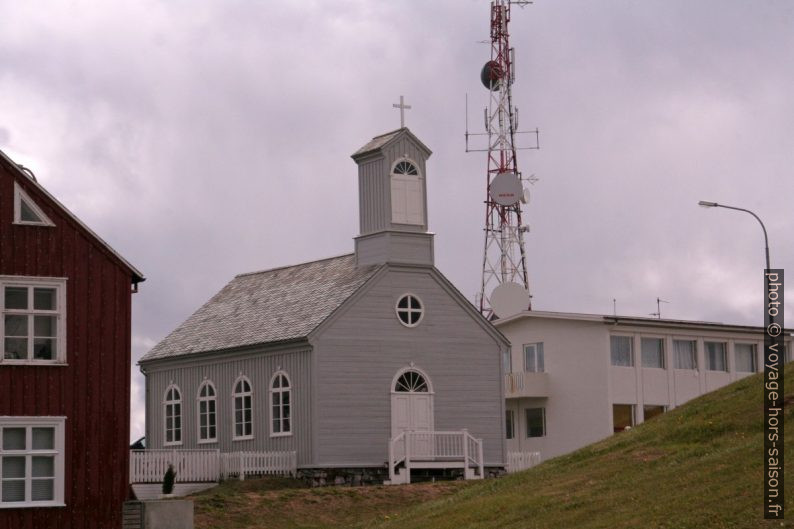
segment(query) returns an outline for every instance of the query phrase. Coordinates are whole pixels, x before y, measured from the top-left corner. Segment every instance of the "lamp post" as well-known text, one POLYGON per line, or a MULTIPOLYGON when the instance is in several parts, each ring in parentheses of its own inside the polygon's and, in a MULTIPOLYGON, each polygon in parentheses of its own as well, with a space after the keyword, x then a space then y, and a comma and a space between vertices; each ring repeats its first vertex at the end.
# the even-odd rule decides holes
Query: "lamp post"
POLYGON ((707 208, 718 207, 740 211, 748 213, 754 217, 760 224, 764 234, 765 244, 766 266, 767 271, 771 269, 770 264, 769 249, 767 232, 763 223, 759 217, 756 214, 749 210, 741 208, 719 204, 715 202, 703 201, 699 201, 699 205, 707 208))

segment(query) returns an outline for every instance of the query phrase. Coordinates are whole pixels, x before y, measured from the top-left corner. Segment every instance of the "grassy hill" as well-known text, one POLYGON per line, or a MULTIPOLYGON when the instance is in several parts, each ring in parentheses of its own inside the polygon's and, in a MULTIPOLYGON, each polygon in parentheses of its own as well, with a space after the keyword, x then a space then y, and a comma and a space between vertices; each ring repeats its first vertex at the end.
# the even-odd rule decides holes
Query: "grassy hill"
POLYGON ((794 363, 786 366, 786 485, 788 522, 762 520, 762 413, 762 375, 750 377, 702 397, 635 428, 529 470, 497 480, 381 487, 294 489, 296 482, 266 480, 228 483, 196 496, 197 529, 288 528, 351 528, 382 529, 469 528, 584 529, 607 528, 765 528, 794 527, 794 363))
POLYGON ((425 503, 408 510, 396 519, 375 526, 379 528, 527 528, 551 529, 626 528, 741 528, 794 527, 794 364, 789 364, 785 371, 786 400, 785 413, 786 500, 787 522, 764 521, 762 511, 763 485, 762 374, 755 375, 697 399, 633 429, 521 473, 501 479, 481 482, 447 498, 425 503))

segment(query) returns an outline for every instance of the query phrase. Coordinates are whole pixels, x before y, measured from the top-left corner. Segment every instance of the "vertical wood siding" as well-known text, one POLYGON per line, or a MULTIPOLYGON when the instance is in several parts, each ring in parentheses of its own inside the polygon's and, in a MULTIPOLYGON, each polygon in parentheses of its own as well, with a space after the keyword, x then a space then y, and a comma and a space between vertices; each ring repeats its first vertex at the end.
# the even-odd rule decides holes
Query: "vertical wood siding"
POLYGON ((0 509, 0 528, 105 528, 121 526, 122 505, 127 495, 129 433, 131 272, 89 234, 65 215, 30 183, 0 163, 0 275, 66 277, 66 366, 22 366, 0 365, 0 415, 19 416, 65 416, 65 473, 64 482, 65 508, 0 509), (12 225, 14 179, 56 225, 52 227, 12 225))
POLYGON ((387 442, 391 434, 391 382, 397 371, 412 362, 428 374, 435 390, 434 411, 436 430, 459 430, 467 427, 474 437, 483 438, 485 464, 504 464, 503 428, 504 402, 502 392, 500 346, 441 286, 426 268, 413 271, 391 270, 316 337, 317 373, 316 403, 317 464, 322 465, 349 464, 372 465, 387 462, 387 442), (413 329, 399 323, 394 308, 398 298, 408 291, 418 295, 424 304, 425 314, 422 323, 413 329))
POLYGON ((360 229, 361 234, 373 233, 387 228, 391 217, 390 192, 388 177, 388 168, 386 160, 381 158, 364 162, 359 167, 359 195, 360 229))
POLYGON ((360 234, 366 234, 388 229, 416 231, 423 232, 427 230, 427 176, 425 168, 426 164, 423 151, 418 148, 408 137, 403 137, 383 151, 384 157, 365 161, 359 166, 359 194, 360 234), (406 228, 404 225, 391 224, 391 201, 390 170, 394 162, 407 156, 416 163, 420 171, 422 178, 423 207, 425 222, 422 226, 406 228))
POLYGON ((295 351, 253 353, 232 359, 224 359, 224 352, 208 359, 188 360, 162 360, 146 366, 147 411, 146 415, 147 447, 152 449, 173 448, 164 444, 164 410, 163 401, 166 388, 173 382, 179 387, 182 397, 182 445, 175 448, 218 448, 221 452, 254 451, 297 451, 299 465, 312 464, 311 445, 312 426, 310 417, 311 387, 311 348, 295 351), (273 374, 280 369, 287 372, 292 385, 292 406, 293 436, 270 437, 269 385, 273 374), (253 439, 233 441, 233 386, 241 373, 250 379, 253 392, 253 439), (218 442, 198 443, 197 391, 205 378, 215 384, 218 442))

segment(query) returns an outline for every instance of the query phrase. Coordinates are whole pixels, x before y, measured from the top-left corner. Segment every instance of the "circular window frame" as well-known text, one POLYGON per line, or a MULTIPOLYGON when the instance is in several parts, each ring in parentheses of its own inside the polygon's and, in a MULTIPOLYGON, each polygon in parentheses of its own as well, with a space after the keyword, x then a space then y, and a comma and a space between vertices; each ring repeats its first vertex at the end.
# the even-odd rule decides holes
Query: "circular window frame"
POLYGON ((410 328, 414 328, 422 323, 426 310, 424 303, 419 296, 411 292, 406 292, 398 298, 394 306, 395 313, 399 322, 404 326, 410 328), (411 306, 410 299, 408 301, 408 309, 401 309, 399 306, 401 301, 406 298, 414 298, 420 305, 419 312, 419 319, 414 323, 410 323, 410 314, 415 313, 416 309, 412 309, 411 306), (409 322, 405 322, 401 316, 400 311, 407 311, 409 322))

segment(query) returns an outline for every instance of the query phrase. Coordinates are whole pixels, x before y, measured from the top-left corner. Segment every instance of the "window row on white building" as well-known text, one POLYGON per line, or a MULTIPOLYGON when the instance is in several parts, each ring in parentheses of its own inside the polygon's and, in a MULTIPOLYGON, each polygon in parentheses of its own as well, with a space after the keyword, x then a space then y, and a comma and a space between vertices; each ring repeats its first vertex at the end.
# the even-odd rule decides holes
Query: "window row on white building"
MULTIPOLYGON (((667 369, 666 360, 665 339, 656 337, 640 337, 639 359, 635 356, 633 336, 613 335, 610 338, 611 366, 634 367, 638 363, 641 367, 667 369)), ((694 370, 704 368, 710 371, 728 371, 728 342, 719 340, 703 340, 703 358, 706 366, 700 366, 698 360, 698 341, 694 339, 672 339, 672 359, 674 368, 694 370)), ((736 342, 733 347, 734 355, 735 372, 753 373, 758 371, 758 357, 757 344, 736 342)))
MULTIPOLYGON (((293 431, 291 418, 292 400, 292 386, 288 375, 284 370, 275 372, 270 381, 268 391, 269 395, 268 402, 270 410, 270 437, 291 436, 293 431)), ((247 376, 241 375, 234 383, 230 401, 232 412, 232 437, 233 441, 254 439, 253 419, 254 421, 253 388, 247 376)), ((218 442, 218 392, 212 380, 205 379, 200 385, 196 393, 197 433, 198 444, 218 442)), ((164 431, 164 445, 169 446, 183 444, 183 398, 181 390, 176 384, 171 383, 165 391, 163 403, 164 431)))

